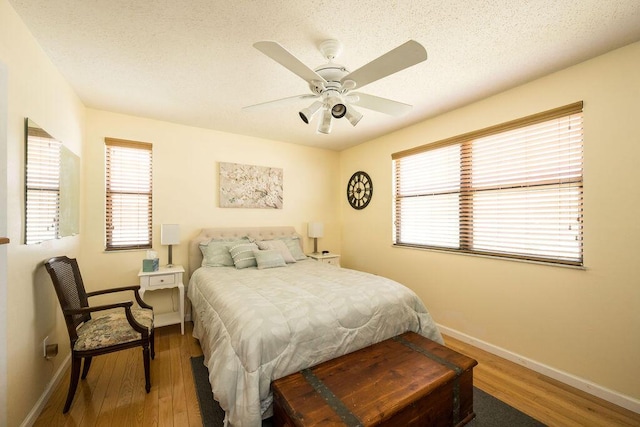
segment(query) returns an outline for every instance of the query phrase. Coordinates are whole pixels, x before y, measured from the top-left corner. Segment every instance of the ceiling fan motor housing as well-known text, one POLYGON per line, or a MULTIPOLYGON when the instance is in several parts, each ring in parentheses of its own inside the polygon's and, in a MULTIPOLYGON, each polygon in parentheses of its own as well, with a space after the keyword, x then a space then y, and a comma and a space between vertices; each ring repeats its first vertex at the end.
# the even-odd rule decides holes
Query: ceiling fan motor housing
POLYGON ((317 67, 314 71, 323 78, 326 82, 314 81, 310 82, 309 86, 312 92, 317 94, 321 94, 326 90, 335 90, 342 91, 342 86, 341 79, 345 76, 349 74, 349 71, 342 65, 330 62, 324 65, 317 67))
POLYGON ((347 112, 347 107, 342 95, 346 94, 350 88, 345 88, 341 80, 345 76, 350 72, 342 65, 330 62, 315 69, 314 71, 323 78, 326 82, 314 82, 310 83, 310 89, 315 93, 322 96, 327 108, 331 111, 331 115, 336 119, 344 117, 347 112))

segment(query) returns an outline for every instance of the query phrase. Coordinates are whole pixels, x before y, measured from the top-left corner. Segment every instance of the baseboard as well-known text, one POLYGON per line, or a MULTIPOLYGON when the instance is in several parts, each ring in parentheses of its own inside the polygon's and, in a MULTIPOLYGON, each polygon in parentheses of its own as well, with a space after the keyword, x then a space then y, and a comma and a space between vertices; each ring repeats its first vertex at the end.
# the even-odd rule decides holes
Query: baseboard
POLYGON ((520 365, 580 390, 636 413, 640 413, 640 400, 619 393, 589 381, 512 352, 505 349, 475 338, 456 330, 437 324, 438 327, 442 333, 456 339, 520 365))
POLYGON ((27 416, 19 427, 30 427, 34 425, 37 419, 46 405, 53 392, 63 378, 67 368, 69 367, 71 355, 70 353, 61 364, 49 383, 47 385, 43 393, 27 416))

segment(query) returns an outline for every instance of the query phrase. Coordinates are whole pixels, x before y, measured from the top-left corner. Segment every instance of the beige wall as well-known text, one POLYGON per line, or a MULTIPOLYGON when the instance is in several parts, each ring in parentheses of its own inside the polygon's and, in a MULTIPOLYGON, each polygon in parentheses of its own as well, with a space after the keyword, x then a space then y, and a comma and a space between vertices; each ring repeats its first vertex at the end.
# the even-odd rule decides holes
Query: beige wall
MULTIPOLYGON (((306 238, 306 226, 309 221, 318 220, 325 222, 325 237, 318 242, 322 247, 336 251, 340 248, 339 199, 335 189, 338 185, 338 152, 184 126, 88 109, 86 143, 84 147, 84 182, 87 189, 85 200, 85 228, 82 234, 82 252, 80 259, 84 275, 92 278, 91 287, 98 288, 119 284, 137 283, 137 275, 146 251, 104 252, 104 137, 112 137, 153 143, 153 246, 159 255, 161 264, 167 264, 167 247, 160 246, 160 224, 165 223, 180 223, 181 244, 173 247, 173 262, 188 266, 188 241, 203 227, 293 225, 305 238, 305 248, 313 243, 306 238), (218 162, 230 162, 283 168, 284 209, 234 209, 218 207, 218 162)), ((164 305, 172 300, 167 297, 150 294, 149 302, 162 311, 170 309, 164 305)))
POLYGON ((640 240, 640 190, 640 169, 637 165, 640 157, 640 42, 597 58, 348 150, 341 153, 341 189, 354 171, 362 169, 370 174, 374 183, 374 198, 364 211, 355 211, 342 199, 342 254, 343 265, 391 277, 408 285, 420 295, 438 323, 454 330, 631 397, 640 400, 640 280, 637 245, 640 240), (391 153, 464 133, 574 102, 584 99, 584 255, 586 270, 580 270, 428 251, 392 247, 391 153))
POLYGON ((80 239, 76 236, 29 246, 23 245, 24 163, 24 118, 29 117, 67 145, 70 150, 81 156, 84 127, 84 108, 77 97, 31 36, 6 0, 0 0, 0 59, 7 67, 8 104, 7 125, 7 230, 11 242, 7 249, 8 262, 7 281, 7 318, 1 320, 7 327, 7 340, 1 344, 7 348, 7 426, 18 426, 32 409, 63 360, 67 345, 63 339, 67 334, 55 297, 55 293, 41 262, 49 257, 64 253, 74 256, 78 251, 80 239), (62 355, 47 362, 42 356, 42 339, 48 335, 59 342, 62 355))

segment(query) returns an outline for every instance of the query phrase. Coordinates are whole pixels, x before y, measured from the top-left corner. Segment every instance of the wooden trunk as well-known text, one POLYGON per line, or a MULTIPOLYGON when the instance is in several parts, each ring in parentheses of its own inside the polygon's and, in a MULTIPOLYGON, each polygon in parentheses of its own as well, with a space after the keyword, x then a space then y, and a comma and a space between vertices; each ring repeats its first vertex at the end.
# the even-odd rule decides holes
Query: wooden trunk
POLYGON ((474 360, 412 332, 409 332, 277 380, 272 385, 274 400, 274 426, 314 426, 461 426, 473 419, 473 367, 478 363, 474 360))

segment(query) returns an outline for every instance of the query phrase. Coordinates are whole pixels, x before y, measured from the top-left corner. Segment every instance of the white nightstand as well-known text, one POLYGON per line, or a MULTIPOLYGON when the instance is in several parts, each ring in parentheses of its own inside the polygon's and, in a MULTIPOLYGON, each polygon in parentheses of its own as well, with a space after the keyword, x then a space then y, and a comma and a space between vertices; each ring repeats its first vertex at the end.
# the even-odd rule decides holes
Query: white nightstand
POLYGON ((138 275, 140 282, 140 294, 143 299, 145 291, 150 291, 164 289, 178 288, 179 294, 179 306, 178 311, 167 313, 158 314, 154 316, 154 326, 157 327, 180 323, 181 327, 181 333, 184 334, 184 295, 183 274, 185 271, 183 267, 179 265, 174 265, 170 267, 160 267, 158 271, 148 272, 140 271, 138 275))
POLYGON ((330 253, 326 254, 320 254, 322 253, 315 254, 311 253, 313 254, 308 254, 308 257, 320 262, 340 267, 340 255, 338 254, 334 254, 330 253))

